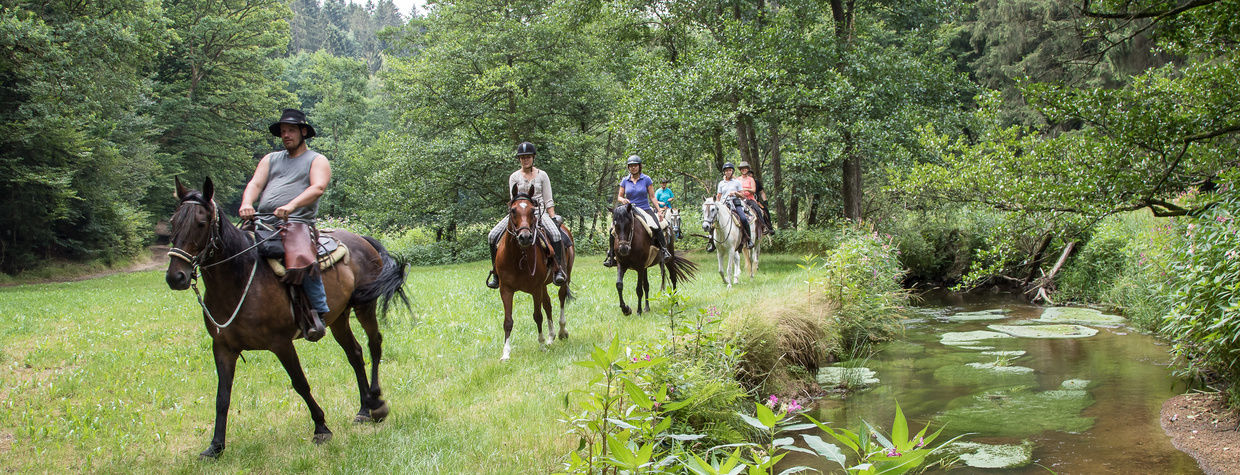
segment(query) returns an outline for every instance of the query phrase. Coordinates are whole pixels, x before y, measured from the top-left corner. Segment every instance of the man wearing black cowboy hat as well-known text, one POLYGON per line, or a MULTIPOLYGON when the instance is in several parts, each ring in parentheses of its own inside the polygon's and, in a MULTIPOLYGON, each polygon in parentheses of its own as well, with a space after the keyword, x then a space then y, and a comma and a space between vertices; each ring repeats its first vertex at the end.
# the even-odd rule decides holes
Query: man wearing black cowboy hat
POLYGON ((305 321, 298 320, 307 341, 316 341, 324 336, 325 328, 319 315, 329 313, 325 292, 314 254, 315 250, 313 232, 319 199, 325 191, 331 177, 331 168, 326 156, 307 148, 306 141, 316 135, 315 129, 307 122, 305 114, 297 109, 284 109, 279 120, 269 126, 270 133, 281 139, 285 150, 270 153, 263 157, 244 191, 239 214, 245 220, 259 219, 272 226, 285 226, 281 234, 286 250, 285 264, 287 271, 284 282, 295 285, 300 284, 312 308, 305 321), (251 205, 257 200, 259 204, 257 210, 251 205))

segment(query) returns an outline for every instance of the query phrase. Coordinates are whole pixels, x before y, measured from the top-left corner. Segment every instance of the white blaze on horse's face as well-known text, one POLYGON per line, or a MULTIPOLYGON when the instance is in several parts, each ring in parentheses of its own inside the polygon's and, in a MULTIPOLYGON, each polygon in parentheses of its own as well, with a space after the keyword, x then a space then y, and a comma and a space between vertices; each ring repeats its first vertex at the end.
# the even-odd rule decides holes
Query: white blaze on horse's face
POLYGON ((518 206, 524 209, 524 208, 528 208, 529 204, 527 203, 523 202, 518 205, 518 206))

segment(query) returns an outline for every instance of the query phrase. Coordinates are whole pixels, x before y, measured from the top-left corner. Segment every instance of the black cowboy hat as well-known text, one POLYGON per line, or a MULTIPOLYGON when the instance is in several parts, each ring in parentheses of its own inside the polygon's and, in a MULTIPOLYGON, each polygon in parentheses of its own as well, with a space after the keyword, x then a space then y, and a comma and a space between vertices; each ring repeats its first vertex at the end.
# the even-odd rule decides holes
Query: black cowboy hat
POLYGON ((280 124, 288 124, 301 125, 307 132, 304 138, 308 139, 316 136, 316 131, 308 122, 305 115, 302 111, 295 109, 284 109, 279 120, 269 126, 269 130, 272 135, 278 137, 280 136, 280 124))

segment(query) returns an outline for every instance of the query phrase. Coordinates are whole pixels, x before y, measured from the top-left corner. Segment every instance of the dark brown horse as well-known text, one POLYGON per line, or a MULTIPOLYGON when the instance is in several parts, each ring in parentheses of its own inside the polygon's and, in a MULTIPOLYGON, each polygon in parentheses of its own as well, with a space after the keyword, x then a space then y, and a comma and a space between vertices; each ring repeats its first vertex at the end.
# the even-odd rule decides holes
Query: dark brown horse
POLYGON ((673 241, 665 234, 668 249, 671 254, 669 259, 662 259, 661 253, 654 245, 654 240, 645 227, 638 220, 637 213, 644 212, 628 203, 619 205, 612 210, 613 218, 612 236, 617 266, 617 275, 616 286, 620 307, 624 315, 631 315, 631 308, 625 304, 623 297, 623 278, 628 269, 634 269, 638 275, 638 281, 635 286, 638 314, 643 313, 642 305, 644 300, 645 310, 649 312, 649 301, 650 291, 647 269, 658 263, 661 273, 661 290, 666 287, 667 276, 671 278, 672 288, 676 289, 678 283, 690 280, 694 277, 697 268, 695 264, 684 257, 675 253, 673 241))
MULTIPOLYGON (((200 455, 215 458, 224 450, 227 420, 237 359, 245 350, 266 350, 274 352, 289 375, 294 389, 307 402, 314 425, 314 442, 321 443, 331 439, 331 432, 326 425, 323 411, 313 398, 293 343, 299 329, 293 317, 289 292, 266 262, 253 250, 254 240, 223 216, 213 199, 213 184, 208 177, 201 192, 187 189, 177 180, 176 193, 181 202, 171 218, 171 257, 165 280, 173 290, 197 289, 196 282, 200 269, 205 291, 201 300, 205 327, 211 338, 218 380, 214 434, 209 447, 200 455)), ((388 405, 381 397, 378 372, 382 340, 376 317, 376 308, 380 302, 384 312, 392 296, 397 295, 408 305, 403 291, 404 265, 391 257, 377 240, 343 231, 330 233, 349 249, 350 256, 323 273, 322 277, 331 311, 321 317, 343 349, 354 371, 359 389, 361 407, 354 422, 380 421, 388 415, 388 405), (368 384, 362 350, 351 329, 348 316, 351 309, 368 336, 371 371, 368 384)))
MULTIPOLYGON (((538 327, 540 345, 546 345, 554 342, 551 300, 547 291, 547 285, 552 283, 553 274, 548 266, 551 255, 537 240, 544 238, 539 222, 542 218, 542 212, 538 202, 532 198, 533 186, 524 192, 519 192, 515 184, 511 191, 513 197, 509 204, 509 221, 505 232, 498 244, 495 267, 504 309, 504 326, 505 336, 501 361, 509 359, 511 348, 510 342, 513 325, 512 309, 514 293, 519 290, 533 296, 534 319, 538 327), (544 341, 542 320, 544 310, 547 316, 547 333, 544 341)), ((559 289, 560 312, 558 337, 565 340, 568 336, 564 308, 566 301, 572 298, 570 288, 575 249, 571 246, 564 246, 566 254, 563 258, 566 281, 559 289)), ((571 233, 561 224, 560 230, 571 239, 571 233)))

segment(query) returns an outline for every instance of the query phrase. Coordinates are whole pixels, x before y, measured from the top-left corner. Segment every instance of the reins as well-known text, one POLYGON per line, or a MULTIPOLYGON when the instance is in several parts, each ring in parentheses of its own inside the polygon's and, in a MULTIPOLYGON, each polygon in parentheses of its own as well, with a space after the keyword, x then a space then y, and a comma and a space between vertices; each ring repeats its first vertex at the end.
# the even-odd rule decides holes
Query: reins
MULTIPOLYGON (((533 235, 533 247, 538 245, 539 232, 541 227, 541 220, 543 213, 541 206, 531 197, 521 194, 519 194, 510 201, 510 209, 513 204, 520 200, 528 200, 535 208, 532 226, 521 226, 514 229, 512 220, 510 217, 508 226, 506 228, 506 232, 515 239, 523 229, 530 229, 533 235)), ((519 265, 524 265, 526 258, 526 249, 521 247, 522 258, 518 261, 519 265)), ((537 262, 531 268, 530 276, 532 277, 536 274, 537 268, 537 262)))
POLYGON ((194 292, 197 300, 209 320, 217 329, 217 333, 221 330, 230 326, 238 315, 251 287, 260 259, 256 258, 253 265, 242 295, 230 317, 222 325, 217 321, 206 306, 201 293, 196 284, 201 271, 230 261, 248 252, 279 234, 275 233, 261 240, 257 240, 253 245, 225 259, 202 266, 201 261, 219 248, 218 242, 222 239, 220 231, 222 225, 214 202, 208 205, 198 201, 190 200, 183 200, 181 204, 191 204, 210 208, 211 214, 210 232, 207 245, 198 255, 191 255, 182 249, 175 247, 170 248, 166 255, 184 260, 191 265, 190 286, 194 292))

